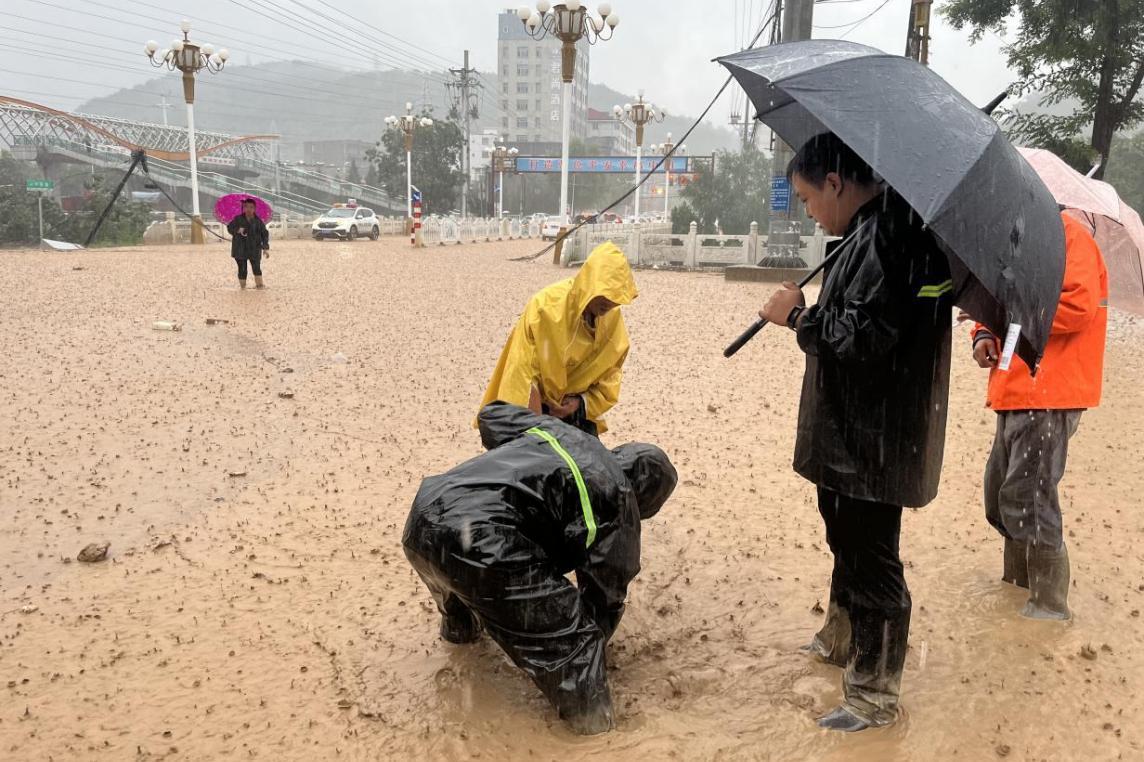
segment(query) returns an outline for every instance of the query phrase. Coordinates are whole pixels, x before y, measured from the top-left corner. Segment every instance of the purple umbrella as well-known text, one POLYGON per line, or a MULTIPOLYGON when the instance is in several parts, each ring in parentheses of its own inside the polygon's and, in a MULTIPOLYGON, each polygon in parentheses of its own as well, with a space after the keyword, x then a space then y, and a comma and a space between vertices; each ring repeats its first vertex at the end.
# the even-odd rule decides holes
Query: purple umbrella
POLYGON ((242 202, 252 200, 255 204, 256 215, 266 224, 271 220, 273 212, 269 204, 261 198, 246 194, 230 194, 220 197, 214 207, 214 217, 223 224, 227 224, 236 217, 242 214, 242 202))

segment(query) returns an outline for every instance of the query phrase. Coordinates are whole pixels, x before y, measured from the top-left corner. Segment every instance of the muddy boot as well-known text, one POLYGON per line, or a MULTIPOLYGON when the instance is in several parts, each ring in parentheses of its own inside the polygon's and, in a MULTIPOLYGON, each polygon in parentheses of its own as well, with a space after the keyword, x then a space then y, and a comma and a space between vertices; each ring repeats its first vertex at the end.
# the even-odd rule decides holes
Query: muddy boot
POLYGON ((263 281, 262 276, 255 276, 255 289, 264 289, 265 285, 263 281))
POLYGON ((1024 543, 1010 538, 1004 538, 1003 572, 1002 581, 1023 588, 1029 589, 1027 550, 1028 546, 1024 543))
POLYGON ((474 615, 468 611, 459 611, 461 612, 443 614, 440 627, 440 634, 443 640, 453 644, 467 644, 475 642, 480 638, 481 630, 481 625, 474 615))
POLYGON ((1062 543, 1060 549, 1051 549, 1041 545, 1034 544, 1028 545, 1028 578, 1030 593, 1030 598, 1021 613, 1026 618, 1052 620, 1066 620, 1070 618, 1067 600, 1070 577, 1069 559, 1066 546, 1062 543))
POLYGON ((610 696, 606 695, 603 699, 589 707, 573 712, 561 712, 561 717, 573 732, 579 735, 594 735, 610 731, 615 727, 613 711, 610 696))
POLYGON ((239 279, 240 290, 241 289, 246 289, 246 280, 244 279, 239 279))
POLYGON ((800 651, 816 657, 829 664, 841 667, 846 665, 849 654, 851 635, 851 625, 848 612, 832 599, 829 603, 823 627, 815 634, 810 643, 800 647, 800 651))
POLYGON ((869 723, 844 707, 840 706, 817 719, 818 726, 824 729, 842 732, 857 732, 872 727, 869 723))

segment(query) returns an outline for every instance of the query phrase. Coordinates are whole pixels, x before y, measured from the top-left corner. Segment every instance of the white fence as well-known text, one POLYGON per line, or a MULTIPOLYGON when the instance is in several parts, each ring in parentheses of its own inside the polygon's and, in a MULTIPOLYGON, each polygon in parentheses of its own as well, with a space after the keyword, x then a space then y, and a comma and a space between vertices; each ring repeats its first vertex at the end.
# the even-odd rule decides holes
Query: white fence
MULTIPOLYGON (((562 265, 569 266, 581 264, 598 244, 611 240, 622 250, 634 266, 647 267, 722 268, 733 265, 757 265, 766 255, 767 237, 759 235, 757 222, 752 224, 748 235, 699 235, 696 223, 692 222, 688 234, 672 234, 667 223, 647 225, 601 225, 585 226, 574 232, 565 242, 561 258, 562 265)), ((826 243, 831 239, 816 228, 815 235, 801 237, 799 255, 808 267, 814 267, 823 261, 826 243)))
POLYGON ((540 222, 517 219, 475 218, 464 218, 444 217, 427 219, 422 225, 420 239, 423 246, 467 243, 472 242, 529 238, 539 238, 541 234, 540 222))

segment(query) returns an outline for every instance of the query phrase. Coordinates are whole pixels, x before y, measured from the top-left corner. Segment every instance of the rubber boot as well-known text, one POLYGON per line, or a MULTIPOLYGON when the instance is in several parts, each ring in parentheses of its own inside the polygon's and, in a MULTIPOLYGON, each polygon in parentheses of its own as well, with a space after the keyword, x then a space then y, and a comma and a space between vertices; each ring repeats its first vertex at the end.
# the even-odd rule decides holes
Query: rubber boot
POLYGON ((265 287, 262 276, 255 276, 255 289, 264 289, 265 287))
POLYGON ((482 628, 478 620, 468 610, 463 612, 442 615, 440 633, 442 639, 450 643, 460 645, 476 642, 480 637, 482 628))
POLYGON ((1027 547, 1025 543, 1009 538, 1004 538, 1003 576, 1002 581, 1025 589, 1029 589, 1029 576, 1028 572, 1027 547))
POLYGON ((246 289, 246 280, 244 279, 239 279, 240 289, 246 289))
POLYGON ((573 712, 561 712, 561 717, 571 730, 578 735, 594 735, 611 731, 615 726, 613 710, 610 695, 606 694, 603 698, 592 706, 573 712))
POLYGON ((1070 568, 1067 548, 1063 543, 1059 549, 1051 549, 1042 545, 1032 544, 1028 546, 1028 575, 1030 598, 1021 613, 1026 618, 1048 620, 1067 620, 1071 616, 1067 603, 1068 591, 1070 580, 1070 568))
POLYGON ((871 727, 869 723, 844 707, 840 706, 817 719, 818 726, 824 729, 842 732, 858 732, 871 727))
POLYGON ((809 644, 802 646, 800 650, 834 666, 844 667, 849 657, 851 634, 851 624, 848 612, 832 599, 829 603, 824 624, 814 636, 809 644))

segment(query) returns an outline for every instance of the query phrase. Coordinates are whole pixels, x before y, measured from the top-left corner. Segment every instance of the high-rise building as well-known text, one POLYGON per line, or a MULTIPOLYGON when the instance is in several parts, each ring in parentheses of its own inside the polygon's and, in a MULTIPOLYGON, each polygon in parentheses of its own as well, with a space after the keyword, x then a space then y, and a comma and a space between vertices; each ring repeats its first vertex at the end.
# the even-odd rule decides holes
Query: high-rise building
POLYGON ((612 112, 605 112, 588 108, 588 135, 586 141, 590 148, 604 156, 635 156, 635 128, 629 119, 617 119, 612 112))
MULTIPOLYGON (((506 137, 508 144, 535 150, 556 145, 558 154, 562 138, 562 98, 561 41, 551 35, 540 42, 530 37, 515 10, 508 10, 498 15, 498 79, 501 92, 497 94, 500 133, 506 137)), ((583 37, 577 44, 576 67, 572 84, 571 137, 583 140, 588 136, 589 43, 583 37)))

